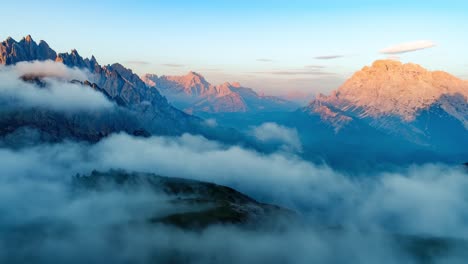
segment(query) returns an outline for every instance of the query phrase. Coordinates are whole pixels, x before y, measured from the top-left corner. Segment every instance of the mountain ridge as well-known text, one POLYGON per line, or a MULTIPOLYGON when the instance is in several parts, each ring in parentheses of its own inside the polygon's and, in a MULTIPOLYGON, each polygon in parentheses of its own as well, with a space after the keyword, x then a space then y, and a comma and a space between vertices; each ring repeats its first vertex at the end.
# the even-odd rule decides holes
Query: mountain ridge
MULTIPOLYGON (((77 68, 87 72, 89 79, 89 83, 94 84, 99 92, 103 92, 108 99, 117 103, 119 110, 123 110, 134 119, 131 123, 137 123, 136 131, 144 130, 151 134, 160 135, 180 135, 184 133, 201 134, 208 138, 226 140, 230 142, 238 142, 240 134, 229 129, 220 127, 216 128, 208 127, 201 118, 186 113, 172 106, 165 97, 160 94, 157 89, 150 88, 131 70, 117 63, 111 65, 101 66, 93 55, 91 58, 83 58, 76 49, 63 53, 56 53, 44 40, 38 45, 29 34, 18 42, 10 37, 0 43, 0 65, 14 65, 19 62, 52 61, 63 64, 71 68, 77 68)), ((47 122, 53 122, 59 132, 56 136, 60 139, 61 131, 67 131, 72 128, 60 127, 72 122, 65 121, 78 117, 61 115, 60 118, 50 119, 41 119, 35 110, 26 112, 18 112, 14 114, 9 112, 4 115, 7 119, 13 116, 21 119, 15 119, 15 126, 11 126, 5 133, 9 133, 13 130, 31 126, 43 130, 47 130, 47 122), (58 120, 61 120, 59 125, 58 120)), ((93 124, 101 119, 101 114, 96 113, 95 115, 88 115, 85 119, 79 118, 83 121, 89 120, 89 124, 82 125, 89 128, 93 135, 82 139, 86 140, 91 137, 94 141, 111 133, 121 132, 111 127, 104 127, 104 131, 92 131, 93 124)), ((40 111, 42 117, 54 116, 58 113, 40 111)))
POLYGON ((153 74, 147 74, 142 76, 142 80, 149 86, 157 89, 165 96, 176 105, 190 113, 227 113, 244 112, 290 111, 296 109, 298 105, 287 100, 272 96, 265 96, 257 94, 252 88, 243 87, 239 82, 226 82, 218 85, 214 85, 208 82, 201 74, 192 71, 187 74, 180 76, 168 76, 164 75, 159 77, 153 74))

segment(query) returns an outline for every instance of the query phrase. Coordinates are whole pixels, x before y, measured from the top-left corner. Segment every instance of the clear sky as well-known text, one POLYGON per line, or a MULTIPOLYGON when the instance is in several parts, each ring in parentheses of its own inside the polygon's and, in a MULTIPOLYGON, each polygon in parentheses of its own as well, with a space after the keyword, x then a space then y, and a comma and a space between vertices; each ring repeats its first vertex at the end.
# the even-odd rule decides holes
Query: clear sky
POLYGON ((355 71, 379 59, 396 56, 404 62, 414 62, 432 70, 441 69, 468 80, 468 1, 418 1, 400 0, 386 1, 370 0, 342 1, 284 0, 190 1, 186 0, 148 1, 103 0, 99 1, 84 0, 78 1, 24 0, 2 2, 2 25, 0 29, 0 38, 5 39, 8 35, 18 40, 30 33, 35 40, 45 39, 57 52, 64 52, 76 48, 82 56, 95 55, 101 64, 119 62, 133 69, 136 73, 175 74, 184 74, 191 70, 202 73, 211 82, 237 81, 269 94, 309 93, 326 92, 336 88, 355 71), (434 47, 407 53, 390 55, 379 53, 383 49, 404 43, 423 40, 432 43, 434 47))

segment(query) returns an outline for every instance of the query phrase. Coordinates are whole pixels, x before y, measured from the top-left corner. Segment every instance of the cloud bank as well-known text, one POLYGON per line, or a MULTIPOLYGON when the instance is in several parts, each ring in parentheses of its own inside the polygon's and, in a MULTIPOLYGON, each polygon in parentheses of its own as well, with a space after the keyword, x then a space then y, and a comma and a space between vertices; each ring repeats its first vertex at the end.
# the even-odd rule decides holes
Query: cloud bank
POLYGON ((19 63, 14 66, 4 66, 0 67, 0 78, 2 81, 0 84, 0 100, 4 102, 4 105, 16 105, 16 107, 36 107, 60 111, 95 111, 112 108, 113 104, 101 93, 87 86, 72 83, 69 81, 76 80, 82 81, 88 79, 86 73, 77 69, 69 68, 62 64, 50 61, 40 62, 29 62, 19 63), (46 87, 40 87, 34 83, 37 76, 46 87), (24 76, 32 78, 32 82, 27 82, 20 79, 24 76))
MULTIPOLYGON (((312 262, 325 263, 419 263, 399 247, 392 238, 383 234, 382 230, 412 234, 437 235, 468 239, 467 213, 468 199, 465 191, 468 186, 468 175, 460 169, 436 165, 409 168, 398 172, 375 175, 353 180, 327 167, 317 166, 293 156, 279 154, 265 155, 237 147, 227 147, 197 136, 137 138, 118 133, 94 145, 74 143, 43 145, 15 150, 0 148, 0 158, 4 164, 0 178, 0 205, 2 212, 0 228, 9 231, 0 237, 0 260, 19 262, 29 260, 38 263, 49 263, 53 260, 94 263, 163 262, 205 263, 308 263, 312 262), (134 193, 111 191, 71 199, 65 183, 76 173, 87 174, 93 169, 106 170, 111 168, 119 168, 208 181, 234 187, 264 202, 276 203, 293 208, 306 218, 306 226, 290 224, 287 230, 243 230, 233 227, 215 226, 199 232, 189 232, 162 225, 128 225, 135 215, 142 217, 169 210, 174 206, 167 203, 167 197, 149 193, 143 190, 134 193), (340 232, 315 227, 318 220, 324 225, 331 224, 341 226, 340 232), (25 232, 32 226, 40 235, 25 232), (22 234, 29 234, 25 240, 22 234)), ((456 253, 438 258, 435 263, 459 263, 465 255, 456 253)))
MULTIPOLYGON (((0 207, 2 211, 0 219, 0 262, 23 262, 48 263, 56 261, 64 263, 155 263, 312 263, 421 263, 402 248, 388 232, 426 236, 432 235, 468 239, 468 197, 465 191, 468 187, 468 175, 463 169, 436 165, 429 165, 406 168, 399 171, 350 178, 325 166, 318 166, 284 153, 267 155, 237 147, 228 147, 198 136, 136 138, 125 134, 115 134, 93 145, 76 143, 45 144, 19 149, 0 148, 0 158, 3 164, 0 179, 0 207), (299 224, 288 223, 288 229, 270 230, 247 230, 226 226, 215 226, 199 232, 185 231, 163 225, 134 224, 134 218, 166 212, 175 206, 168 203, 168 197, 153 194, 143 190, 136 192, 110 191, 72 198, 66 184, 75 173, 88 174, 92 169, 107 170, 112 168, 156 173, 162 175, 208 181, 233 187, 263 202, 275 203, 295 209, 304 219, 305 223, 299 224), (327 226, 339 227, 330 230, 327 226)), ((466 257, 466 252, 450 252, 434 258, 434 263, 461 263, 466 257)), ((284 137, 285 130, 268 124, 266 131, 284 137)))
POLYGON ((431 41, 425 40, 419 40, 421 41, 417 41, 399 44, 391 46, 381 50, 380 53, 387 54, 399 54, 416 51, 430 48, 435 46, 435 43, 431 41))

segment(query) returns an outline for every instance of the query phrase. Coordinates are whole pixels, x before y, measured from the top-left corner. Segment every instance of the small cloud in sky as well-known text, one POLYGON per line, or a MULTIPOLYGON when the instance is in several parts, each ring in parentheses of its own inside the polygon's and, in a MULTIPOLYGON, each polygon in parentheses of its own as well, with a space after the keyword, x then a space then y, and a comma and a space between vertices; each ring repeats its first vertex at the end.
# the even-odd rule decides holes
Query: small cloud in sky
POLYGON ((151 64, 150 62, 141 60, 132 60, 124 62, 127 64, 140 65, 147 65, 151 64))
POLYGON ((200 68, 202 69, 198 69, 197 71, 202 72, 220 72, 224 70, 220 68, 200 68))
POLYGON ((326 67, 322 65, 307 65, 305 66, 304 67, 304 68, 315 69, 322 69, 326 67))
POLYGON ((326 55, 324 56, 318 56, 314 58, 316 59, 323 60, 327 60, 341 58, 345 56, 341 55, 326 55))
POLYGON ((257 74, 261 74, 280 75, 287 76, 302 75, 306 75, 321 76, 336 75, 333 73, 329 72, 325 72, 318 70, 281 70, 277 71, 272 71, 258 72, 254 72, 257 74))
POLYGON ((264 58, 260 58, 256 60, 259 62, 273 62, 273 60, 272 59, 264 58))
POLYGON ((425 49, 430 48, 435 46, 435 43, 431 41, 425 40, 419 40, 421 41, 416 41, 404 43, 399 44, 391 46, 381 50, 380 53, 387 54, 398 54, 416 51, 425 49))
POLYGON ((185 65, 183 64, 167 63, 165 64, 161 64, 164 66, 168 67, 172 67, 176 68, 185 67, 185 65))

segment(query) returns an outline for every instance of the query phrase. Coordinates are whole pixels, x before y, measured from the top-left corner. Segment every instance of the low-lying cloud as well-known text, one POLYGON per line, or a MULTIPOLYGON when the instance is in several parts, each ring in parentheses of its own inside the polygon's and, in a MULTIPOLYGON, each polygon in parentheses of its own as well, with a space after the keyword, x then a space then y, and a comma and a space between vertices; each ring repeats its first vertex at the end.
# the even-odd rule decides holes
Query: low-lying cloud
POLYGON ((87 74, 83 71, 77 68, 72 68, 68 67, 62 63, 59 63, 49 60, 45 61, 20 62, 12 66, 7 66, 7 71, 9 70, 17 73, 17 76, 32 75, 41 77, 45 77, 58 78, 67 81, 75 80, 84 81, 89 79, 87 74))
POLYGON ((435 46, 435 43, 431 41, 425 40, 422 40, 418 41, 403 43, 391 46, 381 50, 380 53, 387 54, 399 54, 416 51, 431 48, 435 46))
POLYGON ((251 132, 257 140, 267 143, 273 143, 280 144, 283 150, 298 152, 302 151, 302 145, 298 133, 296 129, 290 128, 276 124, 277 123, 268 122, 256 127, 253 127, 251 132))
MULTIPOLYGON (((424 236, 438 236, 468 239, 468 197, 465 192, 468 187, 468 175, 464 169, 431 164, 351 178, 326 166, 318 166, 286 153, 263 154, 235 146, 231 147, 196 136, 136 138, 125 134, 115 134, 93 145, 72 142, 56 144, 42 144, 17 150, 0 148, 0 159, 3 163, 0 178, 0 230, 4 232, 0 239, 0 260, 33 260, 40 263, 60 262, 119 263, 181 262, 186 263, 377 263, 419 263, 401 249, 388 233, 410 234, 424 236), (263 202, 275 203, 296 210, 304 219, 305 225, 290 224, 286 230, 243 230, 233 227, 215 226, 199 232, 184 231, 162 225, 129 225, 130 215, 145 215, 170 209, 166 198, 145 192, 135 193, 112 192, 71 199, 66 184, 75 173, 86 174, 95 169, 101 170, 116 169, 149 172, 172 177, 180 177, 213 182, 235 188, 263 202), (28 230, 41 231, 39 236, 22 237, 18 234, 30 234, 28 230), (330 230, 326 226, 338 227, 330 230)), ((435 263, 461 263, 465 255, 454 254, 435 259, 435 263)), ((282 137, 289 133, 273 125, 267 125, 266 132, 274 132, 282 137)))
POLYGON ((206 126, 207 125, 209 127, 217 127, 218 125, 217 120, 213 118, 208 118, 210 119, 206 119, 204 122, 206 126))
POLYGON ((40 62, 25 62, 19 63, 14 66, 4 66, 0 67, 0 78, 2 81, 0 84, 0 100, 4 102, 3 105, 15 105, 22 108, 27 107, 36 107, 60 111, 93 111, 112 108, 113 105, 103 94, 87 86, 69 82, 73 80, 83 81, 88 79, 86 73, 75 68, 69 68, 62 64, 50 61, 40 62), (45 87, 40 87, 34 82, 36 77, 45 84, 45 87), (30 82, 22 81, 23 76, 34 79, 30 82))

